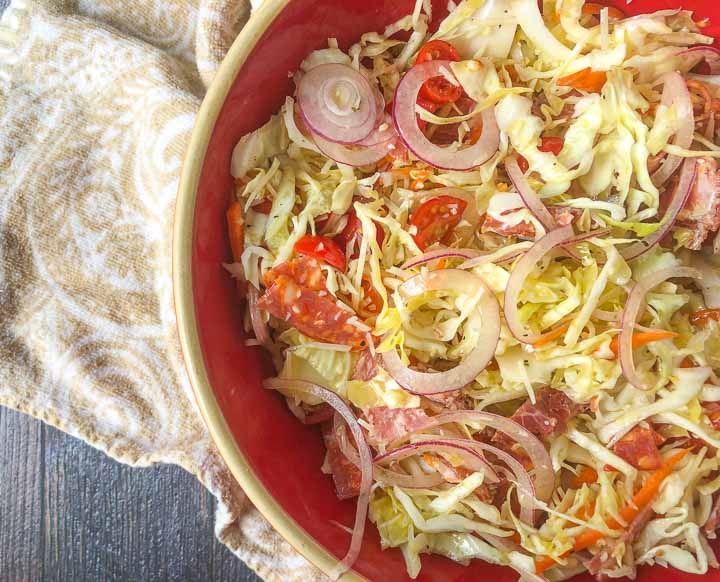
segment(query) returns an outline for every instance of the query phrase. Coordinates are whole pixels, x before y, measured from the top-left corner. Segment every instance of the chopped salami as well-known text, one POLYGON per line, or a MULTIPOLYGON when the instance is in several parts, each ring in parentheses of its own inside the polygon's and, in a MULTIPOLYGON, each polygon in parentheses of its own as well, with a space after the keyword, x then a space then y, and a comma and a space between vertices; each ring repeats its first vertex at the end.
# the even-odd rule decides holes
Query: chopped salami
POLYGON ((371 350, 367 348, 360 356, 356 364, 351 378, 354 380, 368 381, 374 378, 378 374, 377 359, 377 355, 371 350))
POLYGON ((258 301, 258 307, 278 318, 286 321, 305 335, 324 342, 349 345, 356 349, 364 347, 366 340, 366 333, 351 323, 354 314, 338 306, 325 289, 325 280, 317 262, 313 259, 297 259, 282 264, 269 272, 265 278, 268 287, 265 293, 258 301))
POLYGON ((327 463, 329 464, 336 491, 337 497, 342 500, 352 498, 358 496, 362 477, 360 469, 353 464, 341 451, 331 422, 323 424, 322 429, 323 437, 327 451, 327 463))
POLYGON ((473 472, 461 466, 456 467, 442 457, 426 454, 422 456, 426 463, 436 470, 443 478, 447 483, 456 484, 461 482, 473 472))
POLYGON ((393 441, 423 427, 429 418, 421 408, 398 408, 394 409, 385 407, 373 407, 368 410, 366 414, 367 420, 370 425, 369 440, 374 443, 381 444, 385 444, 393 441))
POLYGON ((547 437, 565 431, 569 419, 579 412, 581 407, 564 393, 558 390, 547 388, 540 391, 536 396, 535 405, 529 399, 513 414, 512 419, 534 434, 547 437))
POLYGON ((326 280, 321 268, 320 263, 317 259, 307 256, 298 256, 275 267, 266 273, 265 278, 265 284, 268 288, 281 277, 285 277, 291 279, 301 286, 313 291, 326 291, 326 280))
POLYGON ((687 247, 694 250, 700 250, 703 244, 710 234, 720 229, 720 172, 717 161, 711 158, 698 158, 697 163, 697 177, 685 206, 678 216, 679 221, 693 230, 693 239, 687 243, 687 247))
POLYGON ((625 544, 625 550, 622 561, 624 566, 626 565, 634 569, 635 565, 633 550, 633 544, 637 536, 642 530, 654 514, 651 504, 644 507, 630 523, 627 528, 620 537, 613 539, 606 539, 601 542, 601 546, 597 553, 589 560, 584 563, 589 572, 594 575, 600 580, 607 579, 599 573, 619 567, 615 556, 615 550, 619 544, 625 544))
POLYGON ((706 536, 710 539, 716 539, 716 531, 720 525, 720 493, 715 498, 711 511, 704 525, 704 529, 706 536))
POLYGON ((664 439, 652 429, 640 426, 636 426, 629 432, 625 435, 614 445, 613 450, 617 455, 638 469, 645 470, 654 470, 659 468, 662 464, 659 452, 658 445, 663 443, 664 439))
MULTIPOLYGON (((482 232, 486 233, 490 232, 504 236, 516 236, 520 238, 532 239, 536 237, 535 226, 529 221, 524 221, 514 224, 496 218, 488 214, 486 216, 482 226, 482 232)), ((548 206, 548 210, 559 226, 565 226, 570 224, 581 214, 581 210, 556 206, 548 206)), ((506 211, 509 217, 514 211, 506 211)))

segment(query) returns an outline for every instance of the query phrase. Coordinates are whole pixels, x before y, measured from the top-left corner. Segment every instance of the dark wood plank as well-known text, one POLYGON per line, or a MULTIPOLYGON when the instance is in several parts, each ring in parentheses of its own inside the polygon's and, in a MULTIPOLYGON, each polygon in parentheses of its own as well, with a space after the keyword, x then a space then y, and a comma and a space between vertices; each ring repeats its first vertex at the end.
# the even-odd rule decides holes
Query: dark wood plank
POLYGON ((42 504, 43 476, 42 464, 43 460, 42 426, 40 422, 25 422, 20 414, 0 407, 0 581, 17 582, 28 580, 41 580, 43 576, 43 564, 41 558, 44 551, 43 544, 42 504))
POLYGON ((192 476, 176 466, 161 466, 145 469, 134 469, 117 463, 80 441, 15 412, 0 409, 0 581, 45 580, 74 582, 89 581, 186 581, 207 580, 247 582, 259 582, 259 578, 213 537, 215 500, 192 476))

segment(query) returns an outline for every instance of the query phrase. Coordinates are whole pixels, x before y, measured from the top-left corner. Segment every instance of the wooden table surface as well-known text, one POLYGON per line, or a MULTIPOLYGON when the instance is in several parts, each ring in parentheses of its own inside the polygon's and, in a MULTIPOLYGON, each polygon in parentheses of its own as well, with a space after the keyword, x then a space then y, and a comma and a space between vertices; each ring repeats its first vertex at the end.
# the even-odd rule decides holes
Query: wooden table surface
MULTIPOLYGON (((73 582, 210 581, 261 582, 259 578, 214 537, 215 500, 196 479, 179 467, 167 465, 138 470, 115 462, 97 450, 34 419, 0 407, 0 582, 73 582)), ((9 0, 0 0, 1 15, 9 0)))

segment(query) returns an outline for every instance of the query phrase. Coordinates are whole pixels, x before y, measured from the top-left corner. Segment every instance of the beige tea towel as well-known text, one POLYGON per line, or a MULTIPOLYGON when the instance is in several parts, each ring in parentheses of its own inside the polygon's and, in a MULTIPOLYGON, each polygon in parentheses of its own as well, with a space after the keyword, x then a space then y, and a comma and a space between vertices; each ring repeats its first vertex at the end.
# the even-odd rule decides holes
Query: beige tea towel
POLYGON ((23 411, 86 441, 120 461, 142 467, 158 462, 176 463, 192 473, 219 498, 215 530, 219 539, 267 580, 314 580, 322 576, 277 535, 246 499, 211 442, 195 406, 185 373, 176 334, 171 282, 171 240, 174 203, 182 159, 202 96, 227 48, 249 16, 248 0, 13 0, 0 24, 0 329, 0 404, 23 411))

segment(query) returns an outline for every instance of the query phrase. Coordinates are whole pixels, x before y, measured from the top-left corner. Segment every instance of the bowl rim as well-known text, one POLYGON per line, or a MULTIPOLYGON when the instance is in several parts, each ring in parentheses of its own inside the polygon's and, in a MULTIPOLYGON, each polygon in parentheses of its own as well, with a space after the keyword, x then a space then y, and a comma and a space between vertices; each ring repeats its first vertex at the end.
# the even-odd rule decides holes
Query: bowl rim
MULTIPOLYGON (((200 344, 192 290, 192 233, 199 182, 209 142, 222 107, 238 73, 262 36, 291 0, 265 0, 252 13, 248 21, 232 44, 210 85, 199 109, 187 148, 181 172, 175 206, 172 248, 172 270, 174 303, 177 327, 184 361, 191 387, 202 417, 214 442, 233 475, 254 505, 273 527, 290 545, 310 562, 328 575, 339 561, 294 521, 266 490, 236 443, 217 402, 208 377, 200 344)), ((353 570, 340 577, 343 582, 353 582, 366 580, 353 570)))

